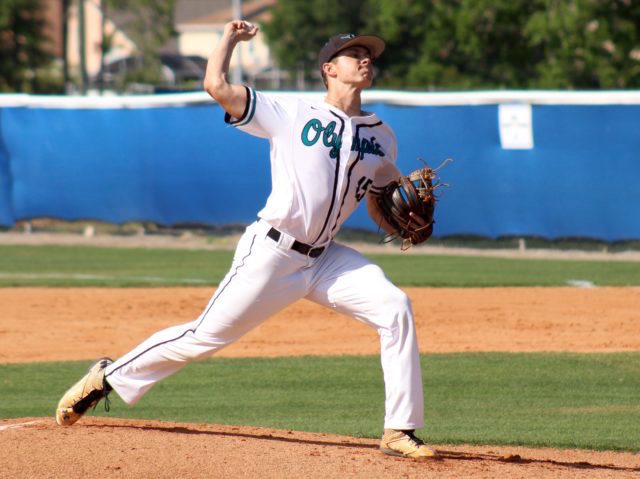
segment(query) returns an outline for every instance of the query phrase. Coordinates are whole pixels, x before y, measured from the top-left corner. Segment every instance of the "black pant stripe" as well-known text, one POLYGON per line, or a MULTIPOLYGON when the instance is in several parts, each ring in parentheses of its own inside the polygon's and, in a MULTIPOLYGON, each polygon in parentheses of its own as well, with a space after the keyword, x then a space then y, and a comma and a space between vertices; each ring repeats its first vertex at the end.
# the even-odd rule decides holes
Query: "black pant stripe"
POLYGON ((180 339, 190 332, 194 333, 202 323, 210 310, 229 284, 236 275, 239 269, 243 266, 245 261, 251 254, 256 237, 256 235, 254 235, 247 255, 241 259, 241 263, 236 268, 233 274, 229 278, 229 279, 216 296, 203 314, 200 321, 194 328, 186 330, 179 336, 156 344, 148 348, 137 355, 133 358, 119 366, 104 377, 108 377, 121 368, 140 358, 144 354, 157 347, 180 339))

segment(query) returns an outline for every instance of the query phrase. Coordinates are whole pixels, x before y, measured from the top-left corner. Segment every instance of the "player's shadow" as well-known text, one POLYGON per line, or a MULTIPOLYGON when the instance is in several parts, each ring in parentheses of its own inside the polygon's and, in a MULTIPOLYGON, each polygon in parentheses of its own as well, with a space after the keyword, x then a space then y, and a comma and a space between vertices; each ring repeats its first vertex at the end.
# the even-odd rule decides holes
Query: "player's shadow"
MULTIPOLYGON (((191 427, 114 424, 88 424, 84 427, 97 427, 102 428, 106 427, 156 431, 177 434, 231 437, 280 442, 313 445, 331 447, 341 447, 359 449, 378 449, 378 444, 370 444, 329 441, 288 437, 280 435, 221 431, 202 430, 191 427)), ((628 467, 603 464, 594 464, 587 462, 572 462, 544 459, 524 458, 518 455, 503 456, 489 453, 471 453, 445 450, 437 448, 442 460, 473 461, 490 461, 521 464, 546 464, 574 469, 589 470, 604 470, 634 472, 640 472, 640 467, 628 467)))
POLYGON ((250 439, 282 442, 337 447, 378 449, 378 444, 365 444, 329 441, 305 439, 268 434, 255 434, 239 432, 200 430, 191 428, 176 426, 157 426, 145 425, 123 424, 85 424, 84 427, 93 427, 102 428, 106 427, 157 431, 171 433, 193 435, 200 435, 247 438, 250 439))
POLYGON ((635 472, 640 472, 640 467, 630 467, 618 466, 607 464, 595 464, 585 461, 573 462, 544 459, 526 458, 519 455, 513 455, 503 456, 496 454, 470 453, 455 451, 449 451, 438 449, 439 454, 445 459, 476 461, 490 461, 521 464, 546 464, 576 469, 589 470, 605 470, 635 472))

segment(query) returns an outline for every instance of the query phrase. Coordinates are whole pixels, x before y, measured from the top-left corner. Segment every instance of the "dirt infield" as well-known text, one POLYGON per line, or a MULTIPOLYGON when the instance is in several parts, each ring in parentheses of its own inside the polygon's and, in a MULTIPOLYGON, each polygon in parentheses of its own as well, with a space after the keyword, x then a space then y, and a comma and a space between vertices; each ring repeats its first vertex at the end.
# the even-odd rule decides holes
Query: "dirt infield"
MULTIPOLYGON (((421 352, 508 351, 560 351, 593 352, 640 351, 640 288, 568 288, 404 288, 412 298, 421 352)), ((214 289, 208 288, 130 288, 120 289, 98 288, 0 288, 0 363, 59 360, 92 359, 103 355, 120 356, 158 329, 194 320, 206 305, 214 289)), ((218 354, 222 357, 240 357, 300 355, 378 354, 378 337, 374 330, 358 322, 304 300, 293 304, 218 354)))
MULTIPOLYGON (((467 446, 438 446, 444 458, 441 462, 421 463, 383 456, 376 451, 378 441, 291 431, 199 424, 177 424, 88 417, 72 428, 58 428, 52 418, 23 418, 0 422, 0 478, 8 477, 191 477, 318 477, 495 478, 640 478, 640 456, 629 453, 467 446)), ((413 301, 420 344, 422 352, 493 351, 562 351, 603 352, 640 350, 640 288, 532 288, 432 289, 406 288, 413 301)), ((94 289, 0 288, 0 363, 81 359, 92 359, 102 355, 118 356, 160 328, 194 319, 206 304, 212 292, 211 288, 94 289)), ((378 335, 366 326, 305 301, 297 302, 219 354, 228 357, 310 354, 375 354, 378 350, 378 335)))

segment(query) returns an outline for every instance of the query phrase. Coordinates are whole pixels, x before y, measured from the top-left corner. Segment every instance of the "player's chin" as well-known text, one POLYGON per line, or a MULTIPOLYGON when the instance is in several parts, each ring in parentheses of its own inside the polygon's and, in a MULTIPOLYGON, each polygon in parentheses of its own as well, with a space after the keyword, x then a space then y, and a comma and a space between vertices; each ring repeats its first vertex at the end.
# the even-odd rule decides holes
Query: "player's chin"
POLYGON ((358 87, 362 89, 371 87, 371 86, 373 82, 373 76, 363 75, 362 75, 358 82, 356 82, 358 87))

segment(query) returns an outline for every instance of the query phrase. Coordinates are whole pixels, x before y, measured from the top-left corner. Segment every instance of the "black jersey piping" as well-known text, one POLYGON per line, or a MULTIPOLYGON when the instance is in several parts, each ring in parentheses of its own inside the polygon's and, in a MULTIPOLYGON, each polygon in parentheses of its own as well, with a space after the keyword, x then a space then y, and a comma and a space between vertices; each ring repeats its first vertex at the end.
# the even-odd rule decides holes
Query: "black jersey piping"
POLYGON ((136 360, 151 350, 157 347, 180 339, 190 332, 194 334, 206 317, 206 316, 217 300, 223 293, 226 288, 231 282, 236 275, 239 269, 245 264, 245 260, 251 255, 252 249, 257 235, 253 236, 247 255, 243 257, 240 264, 236 268, 234 272, 229 279, 216 296, 203 314, 201 319, 195 327, 186 330, 177 337, 160 342, 149 347, 137 355, 116 368, 106 375, 105 378, 111 375, 121 368, 136 360))
MULTIPOLYGON (((336 229, 341 213, 345 201, 349 190, 350 184, 350 180, 353 169, 358 162, 363 159, 364 155, 363 151, 359 151, 357 156, 355 160, 349 169, 347 177, 347 183, 337 216, 333 227, 331 230, 332 234, 335 229, 336 229)), ((359 131, 361 127, 366 127, 370 128, 382 125, 382 120, 374 124, 362 124, 356 125, 356 131, 355 138, 359 139, 359 131)))
MULTIPOLYGON (((340 168, 340 155, 341 147, 337 152, 335 173, 334 180, 333 188, 332 199, 329 209, 321 231, 318 236, 311 244, 314 245, 322 236, 327 226, 333 210, 334 206, 336 202, 337 186, 340 168)), ((340 120, 341 125, 339 135, 339 144, 342 145, 342 138, 345 126, 344 120, 337 114, 330 110, 328 111, 340 120)))
POLYGON ((248 113, 251 102, 252 95, 248 86, 244 86, 246 93, 246 99, 245 108, 240 118, 233 120, 231 115, 225 111, 224 122, 233 126, 240 126, 239 124, 246 118, 248 113))

